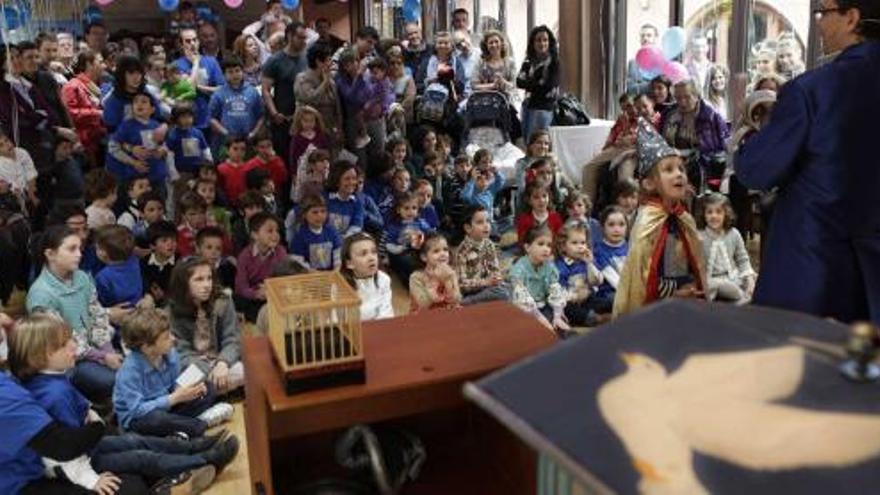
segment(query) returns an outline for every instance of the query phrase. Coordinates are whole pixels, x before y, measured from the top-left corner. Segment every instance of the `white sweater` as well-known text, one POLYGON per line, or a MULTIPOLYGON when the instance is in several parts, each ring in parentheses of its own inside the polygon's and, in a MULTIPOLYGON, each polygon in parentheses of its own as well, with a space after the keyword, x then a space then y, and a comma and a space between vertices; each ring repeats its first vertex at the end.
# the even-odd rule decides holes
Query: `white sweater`
POLYGON ((380 270, 375 278, 356 279, 357 291, 361 299, 360 313, 361 317, 361 321, 366 321, 378 319, 390 318, 395 316, 392 305, 392 294, 390 277, 385 273, 380 270))

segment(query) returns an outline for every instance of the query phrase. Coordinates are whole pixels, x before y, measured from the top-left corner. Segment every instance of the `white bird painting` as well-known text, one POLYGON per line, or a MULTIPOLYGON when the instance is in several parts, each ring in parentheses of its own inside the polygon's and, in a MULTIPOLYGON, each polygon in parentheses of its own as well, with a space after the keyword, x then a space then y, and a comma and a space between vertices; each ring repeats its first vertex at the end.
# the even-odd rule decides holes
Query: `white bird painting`
POLYGON ((640 493, 652 495, 684 495, 709 493, 700 481, 693 467, 694 451, 752 470, 776 471, 818 467, 833 468, 857 464, 880 454, 880 415, 811 410, 778 403, 796 392, 804 373, 805 350, 795 345, 753 351, 692 355, 671 374, 657 361, 643 354, 627 353, 622 355, 628 370, 604 383, 596 397, 602 416, 624 445, 640 478, 638 488, 640 493))

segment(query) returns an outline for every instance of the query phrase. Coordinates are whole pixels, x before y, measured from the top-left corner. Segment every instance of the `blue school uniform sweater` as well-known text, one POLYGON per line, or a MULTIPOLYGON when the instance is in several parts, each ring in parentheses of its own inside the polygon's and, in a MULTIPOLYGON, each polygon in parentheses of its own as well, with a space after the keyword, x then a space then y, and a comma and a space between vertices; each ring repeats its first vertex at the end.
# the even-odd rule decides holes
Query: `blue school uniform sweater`
MULTIPOLYGON (((201 56, 199 59, 199 69, 201 73, 199 79, 199 84, 214 87, 224 86, 225 82, 225 78, 216 58, 209 56, 201 56)), ((210 95, 197 91, 194 107, 194 127, 201 129, 208 127, 209 123, 209 118, 208 107, 210 99, 210 95)), ((173 63, 185 74, 191 74, 193 69, 192 62, 185 57, 180 57, 173 63)))
POLYGON ((616 286, 620 276, 620 272, 622 268, 628 252, 628 243, 624 242, 621 246, 612 246, 607 244, 603 238, 596 246, 594 252, 594 257, 596 266, 604 276, 604 281, 597 289, 596 295, 600 297, 608 297, 616 292, 616 286))
POLYGON ((307 224, 303 223, 293 238, 290 248, 291 254, 300 261, 307 263, 312 270, 333 270, 339 263, 341 240, 339 235, 332 225, 326 223, 318 233, 312 230, 307 224))
POLYGON ((259 91, 250 84, 242 83, 237 89, 227 84, 218 89, 210 98, 208 106, 209 118, 215 119, 234 136, 238 135, 245 136, 252 132, 263 114, 263 105, 259 91))
POLYGON ((180 373, 180 366, 179 357, 176 350, 172 349, 159 363, 158 367, 154 367, 139 350, 134 350, 126 357, 117 373, 113 394, 113 403, 120 425, 127 430, 133 420, 144 416, 156 409, 170 410, 169 395, 175 388, 175 381, 180 373))
POLYGON ((95 279, 95 283, 99 300, 103 306, 109 307, 122 303, 127 303, 134 307, 143 296, 143 282, 141 274, 140 263, 136 256, 132 256, 123 262, 107 265, 99 271, 95 279))
MULTIPOLYGON (((156 144, 153 139, 153 133, 161 125, 155 120, 151 119, 145 122, 132 118, 123 121, 110 138, 111 142, 133 146, 145 146, 149 148, 154 148, 156 144)), ((107 152, 107 169, 124 182, 140 174, 131 166, 118 160, 112 153, 107 152)), ((164 158, 151 158, 145 161, 149 168, 148 177, 151 182, 164 182, 168 176, 167 165, 164 158)))
POLYGON ((427 223, 431 230, 436 230, 439 228, 440 222, 438 214, 433 204, 429 204, 419 210, 419 218, 423 220, 427 223))
POLYGON ((425 234, 432 231, 429 225, 421 218, 410 221, 394 220, 389 223, 386 230, 386 246, 389 253, 396 254, 401 254, 411 248, 409 236, 412 232, 417 231, 425 234))
POLYGON ((83 425, 90 406, 89 401, 74 387, 66 373, 39 373, 23 383, 24 387, 29 391, 40 406, 55 420, 69 427, 79 427, 83 425))
POLYGON ((355 195, 350 196, 347 200, 343 200, 336 192, 332 192, 326 195, 328 218, 328 223, 333 226, 338 234, 345 237, 363 230, 364 224, 364 206, 362 200, 355 195))
POLYGON ((563 288, 568 289, 576 289, 579 285, 588 286, 588 272, 587 263, 583 260, 570 260, 563 257, 557 257, 555 261, 555 265, 559 274, 559 281, 563 288))
POLYGON ((194 128, 183 129, 178 127, 173 127, 169 132, 166 138, 166 145, 173 154, 175 167, 179 172, 196 174, 203 161, 211 158, 210 149, 204 134, 198 129, 194 128))
MULTIPOLYGON (((102 94, 104 94, 102 100, 102 119, 109 132, 112 132, 126 120, 132 118, 132 100, 130 97, 117 95, 115 89, 108 85, 108 93, 103 93, 103 85, 102 87, 102 94)), ((158 120, 165 120, 168 116, 162 113, 159 99, 152 92, 148 91, 154 110, 152 118, 158 120)))
POLYGON ((52 419, 40 405, 33 399, 32 395, 12 378, 4 373, 0 373, 0 432, 3 432, 3 439, 0 443, 0 494, 16 494, 30 482, 44 477, 44 468, 41 456, 27 445, 42 430, 52 423, 52 419))

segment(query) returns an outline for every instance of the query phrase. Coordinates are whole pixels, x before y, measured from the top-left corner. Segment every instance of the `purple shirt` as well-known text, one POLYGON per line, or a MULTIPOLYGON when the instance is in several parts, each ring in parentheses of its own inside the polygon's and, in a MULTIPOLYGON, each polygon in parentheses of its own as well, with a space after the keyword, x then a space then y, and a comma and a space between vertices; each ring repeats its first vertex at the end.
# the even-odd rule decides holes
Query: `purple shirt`
POLYGON ((235 281, 235 294, 248 299, 256 299, 258 287, 270 276, 275 265, 287 257, 287 252, 284 246, 280 245, 265 255, 256 254, 254 244, 250 244, 240 252, 237 261, 237 271, 235 281))

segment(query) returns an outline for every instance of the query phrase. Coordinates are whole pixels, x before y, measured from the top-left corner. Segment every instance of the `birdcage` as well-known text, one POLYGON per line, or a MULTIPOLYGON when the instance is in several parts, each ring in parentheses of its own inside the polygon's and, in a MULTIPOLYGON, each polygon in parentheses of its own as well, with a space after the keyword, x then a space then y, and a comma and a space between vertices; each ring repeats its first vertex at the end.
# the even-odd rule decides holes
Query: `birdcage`
POLYGON ((358 295, 338 272, 318 272, 285 277, 266 279, 266 289, 269 318, 269 334, 276 361, 281 371, 288 394, 343 384, 361 383, 365 382, 365 364, 359 308, 361 303, 358 295))

